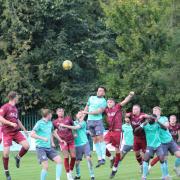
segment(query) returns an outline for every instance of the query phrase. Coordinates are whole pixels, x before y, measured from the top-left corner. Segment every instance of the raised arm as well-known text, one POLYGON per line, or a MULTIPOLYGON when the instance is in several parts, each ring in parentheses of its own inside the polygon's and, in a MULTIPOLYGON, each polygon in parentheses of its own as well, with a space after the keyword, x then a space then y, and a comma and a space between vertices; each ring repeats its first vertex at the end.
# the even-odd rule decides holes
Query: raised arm
POLYGON ((135 93, 132 91, 131 91, 127 97, 121 102, 119 104, 122 106, 126 105, 132 98, 133 97, 135 93))
POLYGON ((144 126, 148 124, 146 123, 149 123, 149 120, 146 120, 146 121, 141 124, 141 125, 136 128, 135 128, 134 132, 136 132, 142 129, 143 129, 144 126))
POLYGON ((63 127, 74 130, 80 129, 82 127, 80 125, 72 126, 67 125, 63 124, 60 124, 61 127, 63 127))

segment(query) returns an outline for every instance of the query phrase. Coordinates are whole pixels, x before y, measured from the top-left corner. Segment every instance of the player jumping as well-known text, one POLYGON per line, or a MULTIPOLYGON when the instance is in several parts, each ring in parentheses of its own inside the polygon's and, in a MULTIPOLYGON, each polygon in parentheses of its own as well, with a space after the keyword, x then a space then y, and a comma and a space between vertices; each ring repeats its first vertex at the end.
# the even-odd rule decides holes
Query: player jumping
POLYGON ((64 109, 62 108, 58 108, 56 112, 58 116, 58 118, 57 119, 53 121, 54 128, 55 130, 54 134, 57 139, 58 139, 60 147, 63 153, 64 157, 64 166, 67 174, 67 178, 68 180, 72 180, 73 179, 72 174, 76 159, 75 157, 75 153, 74 136, 72 130, 67 128, 61 127, 60 124, 69 125, 73 125, 73 120, 69 117, 70 116, 64 117, 64 109), (69 161, 69 154, 71 158, 70 163, 69 161))
POLYGON ((9 160, 10 146, 12 145, 12 141, 14 141, 19 144, 23 146, 22 147, 18 154, 15 156, 16 166, 18 169, 20 166, 20 160, 27 152, 29 148, 29 144, 25 137, 24 136, 20 131, 21 128, 26 134, 27 135, 28 134, 26 130, 19 119, 18 115, 18 111, 16 107, 17 102, 18 104, 19 97, 17 93, 13 91, 11 91, 8 95, 9 102, 3 105, 0 110, 0 122, 4 125, 2 126, 3 138, 3 161, 4 169, 6 177, 7 180, 11 180, 11 178, 8 167, 9 160))
POLYGON ((62 124, 60 125, 63 127, 69 128, 73 130, 76 130, 77 137, 75 137, 76 156, 76 175, 75 179, 80 179, 81 175, 80 170, 80 162, 82 159, 82 158, 84 154, 87 160, 89 172, 91 179, 91 180, 95 180, 94 173, 91 157, 91 152, 89 143, 87 137, 86 126, 86 122, 84 120, 84 115, 82 111, 79 111, 76 116, 76 121, 74 121, 74 126, 70 126, 62 124))
MULTIPOLYGON (((133 149, 135 153, 136 159, 140 165, 141 166, 141 170, 142 172, 142 167, 143 157, 146 150, 146 139, 145 135, 144 130, 139 131, 135 132, 134 133, 134 140, 133 149)), ((139 105, 133 105, 132 112, 126 114, 126 117, 129 117, 130 119, 133 130, 134 130, 138 127, 139 127, 141 123, 142 123, 144 119, 148 117, 148 115, 144 113, 142 113, 139 105)))
POLYGON ((106 151, 106 155, 111 158, 111 160, 113 167, 112 172, 110 176, 111 178, 114 177, 117 171, 118 164, 121 158, 120 153, 119 146, 120 146, 122 127, 122 107, 128 103, 132 98, 134 96, 134 92, 130 92, 129 94, 122 102, 115 104, 115 100, 113 99, 108 99, 107 102, 107 108, 105 109, 105 113, 107 116, 108 131, 104 138, 105 143, 108 144, 112 144, 115 148, 116 155, 115 156, 114 162, 112 161, 113 159, 111 154, 107 148, 106 151))
POLYGON ((88 101, 83 113, 86 114, 88 114, 88 128, 93 138, 94 143, 98 159, 98 163, 96 167, 100 167, 101 165, 105 164, 106 149, 106 145, 103 138, 104 128, 102 118, 103 120, 102 114, 104 111, 106 107, 106 102, 105 97, 104 99, 106 89, 103 87, 99 87, 97 91, 97 95, 95 96, 91 96, 88 101))
POLYGON ((31 133, 31 137, 36 139, 36 150, 39 163, 42 165, 42 169, 40 177, 40 180, 46 180, 47 173, 48 169, 48 158, 56 163, 56 180, 60 180, 62 169, 62 162, 60 157, 56 151, 52 148, 53 140, 53 133, 52 135, 53 129, 53 125, 51 121, 52 115, 50 110, 48 109, 42 109, 41 115, 42 113, 42 119, 37 122, 33 129, 31 133))

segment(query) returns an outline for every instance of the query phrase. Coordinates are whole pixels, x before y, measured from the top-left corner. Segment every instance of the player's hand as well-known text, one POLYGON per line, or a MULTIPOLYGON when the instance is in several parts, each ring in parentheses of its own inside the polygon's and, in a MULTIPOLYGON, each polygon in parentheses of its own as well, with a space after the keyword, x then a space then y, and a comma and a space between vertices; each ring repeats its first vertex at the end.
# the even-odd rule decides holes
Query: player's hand
POLYGON ((11 121, 10 126, 11 126, 15 128, 16 126, 17 128, 17 124, 16 123, 12 123, 11 121))
POLYGON ((67 144, 64 140, 60 141, 65 144, 63 145, 67 145, 67 144))
POLYGON ((42 139, 46 142, 48 142, 48 138, 44 138, 42 139))
POLYGON ((88 111, 82 111, 83 114, 88 114, 88 111))
POLYGON ((74 134, 74 138, 78 137, 78 135, 76 134, 74 134))
POLYGON ((132 91, 128 94, 133 97, 135 95, 134 91, 132 91))
POLYGON ((56 147, 55 143, 52 143, 51 145, 54 149, 56 147))
POLYGON ((64 127, 64 124, 60 123, 59 125, 60 127, 64 127))

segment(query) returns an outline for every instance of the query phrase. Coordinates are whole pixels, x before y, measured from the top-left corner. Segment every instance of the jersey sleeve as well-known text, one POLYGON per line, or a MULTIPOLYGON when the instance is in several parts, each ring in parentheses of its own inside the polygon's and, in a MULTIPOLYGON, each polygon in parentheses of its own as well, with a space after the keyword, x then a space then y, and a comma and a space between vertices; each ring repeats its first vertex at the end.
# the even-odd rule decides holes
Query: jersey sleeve
POLYGON ((38 121, 33 128, 33 131, 37 131, 35 132, 39 131, 40 127, 40 123, 38 121))
POLYGON ((101 108, 106 108, 107 106, 107 101, 104 99, 101 106, 103 107, 101 108))
POLYGON ((1 107, 0 110, 0 116, 4 117, 7 112, 7 105, 6 107, 5 105, 1 107))
POLYGON ((80 125, 81 129, 82 128, 86 127, 86 123, 84 122, 85 121, 81 122, 77 125, 80 125))
POLYGON ((117 103, 116 106, 117 110, 121 110, 122 108, 121 104, 119 103, 117 103))

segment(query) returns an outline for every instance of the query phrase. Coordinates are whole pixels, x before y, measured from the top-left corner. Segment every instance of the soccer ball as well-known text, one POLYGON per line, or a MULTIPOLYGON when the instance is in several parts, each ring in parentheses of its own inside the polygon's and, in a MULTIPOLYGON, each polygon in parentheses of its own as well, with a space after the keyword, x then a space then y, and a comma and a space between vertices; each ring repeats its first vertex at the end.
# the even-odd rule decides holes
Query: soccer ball
POLYGON ((72 62, 69 60, 65 60, 62 65, 63 69, 66 70, 70 70, 72 67, 72 62))

